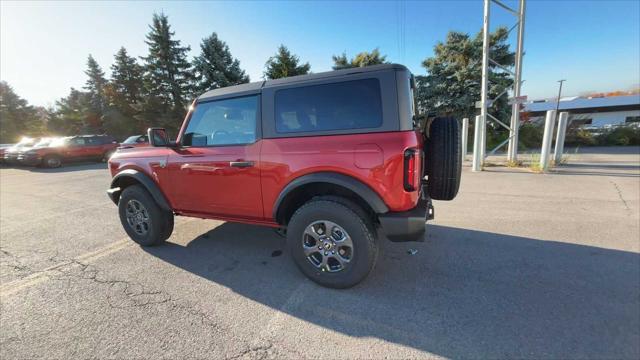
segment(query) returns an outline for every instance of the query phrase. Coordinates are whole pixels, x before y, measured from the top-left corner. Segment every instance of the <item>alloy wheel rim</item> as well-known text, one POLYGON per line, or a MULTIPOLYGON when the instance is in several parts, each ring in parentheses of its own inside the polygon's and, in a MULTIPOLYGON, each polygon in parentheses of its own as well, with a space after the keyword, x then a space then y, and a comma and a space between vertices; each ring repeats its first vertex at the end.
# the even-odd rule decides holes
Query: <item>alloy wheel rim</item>
POLYGON ((126 217, 128 225, 139 235, 146 235, 150 228, 150 221, 148 211, 138 200, 132 199, 128 201, 125 209, 126 213, 126 217))
POLYGON ((48 165, 52 167, 54 167, 58 166, 60 162, 59 159, 55 158, 49 158, 47 161, 48 165))
POLYGON ((324 272, 329 272, 333 273, 345 270, 349 265, 353 258, 354 252, 353 242, 349 234, 339 225, 333 222, 326 220, 320 220, 312 223, 306 227, 302 237, 302 246, 306 259, 316 268, 324 272))

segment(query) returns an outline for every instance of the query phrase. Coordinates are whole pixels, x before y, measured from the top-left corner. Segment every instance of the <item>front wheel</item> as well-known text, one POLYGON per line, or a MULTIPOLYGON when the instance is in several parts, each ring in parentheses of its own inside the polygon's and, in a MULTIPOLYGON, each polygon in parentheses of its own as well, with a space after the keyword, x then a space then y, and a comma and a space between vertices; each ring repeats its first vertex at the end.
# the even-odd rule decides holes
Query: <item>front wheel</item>
POLYGON ((133 185, 125 188, 120 197, 118 205, 120 219, 123 226, 129 237, 141 246, 150 246, 162 244, 169 238, 173 230, 174 220, 173 214, 160 208, 148 191, 142 185, 133 185))
POLYGON ((45 167, 50 168, 57 168, 61 166, 62 164, 62 160, 60 156, 58 155, 48 155, 43 158, 42 163, 45 167))
POLYGON ((326 199, 320 198, 306 203, 295 212, 288 225, 287 232, 287 244, 295 263, 305 275, 318 284, 333 288, 346 288, 354 286, 363 280, 373 268, 377 259, 378 251, 375 229, 371 220, 359 206, 345 199, 326 199))

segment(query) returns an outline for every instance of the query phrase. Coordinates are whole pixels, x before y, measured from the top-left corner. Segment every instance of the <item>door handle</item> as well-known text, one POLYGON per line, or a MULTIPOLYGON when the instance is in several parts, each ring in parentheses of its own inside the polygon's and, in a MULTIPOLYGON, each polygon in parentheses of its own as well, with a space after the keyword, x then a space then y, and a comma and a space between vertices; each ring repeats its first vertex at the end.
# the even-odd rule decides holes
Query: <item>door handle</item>
POLYGON ((254 162, 252 161, 232 161, 231 163, 230 161, 230 166, 233 167, 243 168, 252 167, 254 166, 254 162))
POLYGON ((199 172, 214 173, 221 169, 220 167, 203 165, 197 164, 184 164, 179 168, 182 170, 186 170, 190 172, 199 172))

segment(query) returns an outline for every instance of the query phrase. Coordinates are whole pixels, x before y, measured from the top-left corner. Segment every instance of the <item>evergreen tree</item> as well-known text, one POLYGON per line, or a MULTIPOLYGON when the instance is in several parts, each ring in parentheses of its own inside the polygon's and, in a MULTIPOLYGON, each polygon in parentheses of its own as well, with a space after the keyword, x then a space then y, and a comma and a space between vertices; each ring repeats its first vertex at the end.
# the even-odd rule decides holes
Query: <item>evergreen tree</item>
POLYGON ((149 55, 142 58, 145 63, 145 86, 149 95, 157 98, 171 110, 176 113, 184 113, 191 95, 191 65, 187 59, 187 53, 191 50, 189 46, 182 47, 180 40, 174 40, 174 34, 168 22, 168 17, 162 13, 153 15, 152 23, 149 27, 150 31, 146 36, 146 43, 149 47, 149 55))
POLYGON ((202 40, 200 47, 201 51, 200 55, 195 58, 193 62, 194 68, 196 75, 196 91, 199 93, 212 89, 230 86, 249 82, 249 78, 240 67, 239 60, 233 58, 228 46, 224 41, 220 40, 215 32, 208 37, 202 40))
POLYGON ((144 97, 143 92, 143 69, 134 58, 128 55, 126 50, 123 46, 114 57, 114 63, 111 67, 111 81, 105 87, 105 95, 108 100, 109 106, 103 117, 103 125, 106 132, 119 138, 124 138, 132 134, 144 133, 146 126, 139 119, 140 111, 144 97))
POLYGON ((96 124, 92 122, 96 119, 86 115, 91 113, 90 109, 92 106, 91 96, 87 93, 71 88, 70 94, 66 97, 61 99, 56 102, 55 110, 49 114, 49 120, 47 126, 49 131, 63 135, 73 135, 85 133, 92 133, 96 131, 96 124))
POLYGON ((300 64, 299 56, 292 55, 284 45, 282 45, 278 48, 278 52, 273 56, 269 58, 265 65, 264 76, 268 79, 274 79, 307 74, 309 73, 310 67, 309 63, 300 64))
POLYGON ((362 52, 356 55, 357 56, 349 61, 347 58, 346 53, 339 55, 333 55, 332 58, 334 62, 333 70, 336 70, 350 68, 362 67, 381 64, 388 63, 386 60, 386 55, 381 55, 378 48, 376 48, 370 52, 362 52))
POLYGON ((130 57, 124 47, 121 47, 114 57, 114 63, 111 67, 111 81, 115 94, 123 101, 130 105, 137 103, 141 100, 143 88, 143 69, 138 63, 134 57, 130 57))
POLYGON ((105 75, 98 63, 90 54, 87 61, 87 69, 85 73, 88 77, 84 89, 87 90, 93 112, 101 116, 105 108, 106 104, 104 93, 104 89, 107 82, 104 76, 105 75))
POLYGON ((29 105, 27 101, 18 96, 10 85, 4 81, 0 81, 0 143, 11 143, 17 141, 22 136, 36 136, 42 134, 44 125, 43 121, 39 118, 37 109, 29 105))
MULTIPOLYGON (((423 65, 428 71, 427 76, 417 76, 418 87, 416 95, 421 109, 428 112, 452 115, 459 118, 466 117, 473 117, 476 113, 475 102, 480 100, 482 45, 482 31, 473 39, 467 34, 456 32, 449 32, 444 43, 440 42, 434 48, 434 57, 424 60, 423 65)), ((498 28, 490 37, 490 50, 491 58, 508 67, 512 67, 514 63, 514 53, 509 50, 509 46, 507 42, 508 32, 506 28, 498 28)), ((496 66, 490 63, 489 97, 493 99, 505 89, 513 84, 513 79, 509 73, 497 71, 496 66)), ((510 108, 505 95, 494 102, 491 112, 501 119, 507 119, 510 115, 510 108)))

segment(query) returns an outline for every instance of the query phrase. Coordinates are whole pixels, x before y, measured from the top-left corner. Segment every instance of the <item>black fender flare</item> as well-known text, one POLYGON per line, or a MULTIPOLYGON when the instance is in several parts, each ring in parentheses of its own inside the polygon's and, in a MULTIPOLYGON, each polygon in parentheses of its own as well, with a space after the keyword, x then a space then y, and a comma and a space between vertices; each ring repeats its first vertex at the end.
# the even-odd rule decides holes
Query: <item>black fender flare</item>
POLYGON ((121 185, 128 179, 132 179, 146 188, 146 189, 151 195, 159 206, 164 210, 168 211, 172 211, 172 209, 163 193, 155 182, 149 176, 142 172, 134 169, 127 169, 119 172, 113 177, 110 188, 107 192, 112 201, 117 205, 119 200, 120 195, 123 189, 121 185))
POLYGON ((362 198, 373 210, 377 214, 383 214, 389 212, 388 208, 380 196, 366 184, 359 180, 353 177, 337 173, 329 172, 319 172, 301 176, 288 183, 279 194, 273 206, 273 218, 277 220, 282 203, 291 192, 301 186, 313 183, 328 183, 343 187, 353 192, 362 198))

